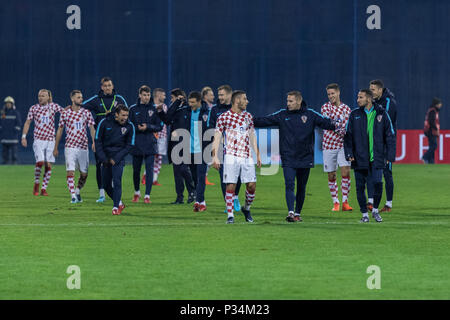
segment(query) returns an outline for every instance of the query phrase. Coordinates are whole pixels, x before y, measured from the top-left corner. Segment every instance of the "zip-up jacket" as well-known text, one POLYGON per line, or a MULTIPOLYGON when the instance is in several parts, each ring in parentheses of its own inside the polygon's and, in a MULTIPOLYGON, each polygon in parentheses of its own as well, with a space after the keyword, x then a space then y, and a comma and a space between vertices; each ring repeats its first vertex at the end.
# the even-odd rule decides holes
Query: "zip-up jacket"
POLYGON ((114 118, 115 109, 118 104, 123 104, 128 107, 126 100, 120 95, 116 94, 115 90, 113 89, 112 95, 105 95, 101 89, 98 94, 99 95, 95 95, 87 100, 83 102, 83 107, 87 109, 92 112, 95 122, 95 129, 101 120, 105 118, 106 114, 106 111, 110 111, 109 115, 114 118))
MULTIPOLYGON (((351 112, 346 128, 346 133, 344 139, 345 158, 349 161, 350 157, 355 159, 352 163, 352 168, 357 169, 368 169, 370 164, 369 143, 367 115, 364 107, 359 107, 351 112)), ((395 132, 389 114, 382 107, 375 104, 374 106, 376 113, 373 128, 373 164, 377 169, 381 169, 385 167, 385 159, 391 162, 395 162, 396 144, 395 132)))
MULTIPOLYGON (((159 116, 165 124, 171 125, 172 129, 171 131, 173 132, 178 129, 184 129, 190 132, 190 136, 193 137, 195 133, 191 131, 192 127, 191 119, 192 113, 191 107, 185 104, 181 100, 177 100, 171 105, 166 113, 163 111, 158 112, 159 116)), ((207 130, 211 128, 208 124, 210 113, 206 103, 202 101, 202 105, 199 110, 197 129, 198 129, 197 136, 199 139, 200 147, 199 151, 203 152, 206 147, 211 141, 203 141, 204 134, 207 130)), ((174 145, 178 144, 181 141, 173 141, 170 139, 169 145, 169 149, 172 149, 174 145)), ((213 133, 209 139, 212 140, 213 137, 213 133)))
POLYGON ((280 154, 283 167, 298 168, 310 168, 314 167, 314 130, 316 126, 327 130, 336 130, 336 124, 334 120, 324 116, 310 108, 307 108, 306 103, 302 100, 302 105, 300 109, 291 111, 286 108, 280 110, 265 117, 254 117, 253 120, 255 127, 269 127, 271 126, 279 128, 279 136, 280 154))
POLYGON ((397 105, 394 94, 387 88, 384 88, 383 91, 382 96, 378 99, 374 100, 375 104, 377 104, 384 108, 387 113, 388 113, 392 123, 393 128, 395 133, 397 132, 397 105))
POLYGON ((232 105, 230 104, 221 104, 219 100, 217 100, 216 105, 215 105, 210 109, 209 116, 208 127, 213 128, 215 128, 217 120, 221 114, 226 112, 231 109, 232 105))
POLYGON ((9 108, 9 109, 5 107, 1 112, 0 117, 0 136, 1 138, 0 143, 4 143, 15 144, 19 143, 19 135, 21 131, 21 127, 22 125, 20 113, 16 109, 15 107, 9 108))
POLYGON ((107 117, 99 123, 96 131, 95 142, 96 153, 100 161, 104 163, 108 162, 112 158, 116 164, 125 158, 135 144, 135 130, 134 126, 131 122, 127 121, 124 125, 120 125, 118 121, 111 117, 107 117))
POLYGON ((153 132, 158 132, 162 130, 162 123, 155 108, 151 102, 148 104, 141 104, 140 99, 138 99, 136 104, 130 107, 129 118, 130 122, 132 122, 135 128, 136 137, 134 146, 131 151, 131 155, 151 155, 157 153, 157 140, 153 132), (147 129, 144 131, 139 130, 138 126, 143 124, 147 124, 147 129))

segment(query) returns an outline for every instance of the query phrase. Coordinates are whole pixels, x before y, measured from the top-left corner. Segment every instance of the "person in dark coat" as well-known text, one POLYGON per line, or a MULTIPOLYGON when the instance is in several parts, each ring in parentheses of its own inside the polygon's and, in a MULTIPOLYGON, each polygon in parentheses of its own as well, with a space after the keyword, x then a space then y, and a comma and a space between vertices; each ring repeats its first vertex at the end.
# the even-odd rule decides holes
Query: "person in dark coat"
MULTIPOLYGON (((396 136, 397 130, 397 103, 394 95, 390 89, 385 87, 383 82, 378 79, 371 81, 369 87, 373 94, 374 104, 377 104, 384 108, 388 114, 391 120, 394 130, 396 136)), ((386 196, 386 203, 380 212, 390 212, 392 208, 393 195, 394 191, 394 185, 392 167, 392 162, 386 162, 386 166, 383 170, 383 174, 385 182, 386 196)), ((372 210, 373 206, 373 183, 369 183, 368 187, 369 201, 369 209, 372 210)))
MULTIPOLYGON (((95 128, 97 129, 98 124, 106 117, 110 115, 114 118, 116 105, 122 104, 128 107, 126 100, 120 95, 116 93, 112 79, 108 77, 103 77, 101 80, 101 89, 97 95, 95 95, 83 102, 83 107, 92 112, 95 122, 95 128)), ((104 202, 105 198, 105 193, 102 185, 101 166, 102 165, 98 157, 97 152, 95 152, 96 166, 96 176, 99 193, 99 198, 96 202, 104 202)))
POLYGON ((254 117, 254 123, 255 127, 278 127, 280 131, 279 136, 280 152, 285 182, 285 196, 288 209, 288 215, 285 221, 292 222, 302 222, 301 212, 305 198, 307 181, 309 177, 310 169, 314 167, 314 131, 316 127, 328 130, 332 130, 341 129, 335 121, 320 114, 312 109, 308 108, 299 90, 287 93, 287 107, 269 115, 264 117, 254 117), (294 194, 295 184, 297 179, 297 191, 296 195, 294 194))
POLYGON ((368 179, 373 180, 374 194, 374 200, 372 212, 373 217, 378 223, 383 221, 378 211, 378 207, 381 200, 383 187, 382 182, 382 178, 383 170, 386 166, 386 161, 388 164, 395 161, 396 143, 394 129, 388 113, 380 106, 372 103, 372 92, 368 89, 363 89, 359 91, 357 101, 359 108, 353 110, 350 115, 346 128, 344 140, 344 147, 346 159, 351 162, 352 168, 354 171, 356 181, 357 197, 361 212, 363 216, 361 222, 369 222, 368 212, 365 191, 366 184, 368 179))
POLYGON ((433 98, 432 103, 427 112, 425 117, 424 126, 424 133, 428 140, 428 148, 427 152, 423 155, 422 159, 424 163, 433 164, 435 163, 435 151, 437 148, 437 139, 440 133, 439 112, 442 106, 442 101, 438 98, 433 98))
POLYGON ((154 156, 158 153, 157 146, 157 140, 154 133, 162 130, 162 126, 161 121, 151 100, 151 88, 145 85, 140 87, 139 92, 139 97, 136 104, 130 107, 129 120, 133 123, 136 130, 136 137, 135 144, 131 151, 133 159, 133 181, 135 192, 132 202, 138 202, 141 196, 140 191, 140 173, 143 161, 145 165, 146 177, 144 203, 150 204, 150 195, 153 183, 153 174, 154 156))
POLYGON ((17 164, 17 152, 19 140, 20 130, 21 132, 22 123, 20 113, 16 110, 15 103, 14 99, 9 96, 5 98, 4 103, 5 103, 0 116, 0 143, 2 144, 2 148, 3 164, 17 164))

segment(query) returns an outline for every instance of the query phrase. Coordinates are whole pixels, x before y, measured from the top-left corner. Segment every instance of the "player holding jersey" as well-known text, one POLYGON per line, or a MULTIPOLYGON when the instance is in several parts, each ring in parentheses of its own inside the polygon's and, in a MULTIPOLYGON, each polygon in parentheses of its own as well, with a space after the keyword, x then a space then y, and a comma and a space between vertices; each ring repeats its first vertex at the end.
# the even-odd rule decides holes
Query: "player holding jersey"
POLYGON ((35 196, 39 195, 40 176, 43 165, 45 167, 45 171, 40 194, 44 196, 49 196, 46 190, 51 176, 51 163, 55 163, 55 159, 53 153, 55 142, 55 113, 63 111, 63 108, 57 104, 52 102, 52 96, 50 91, 46 89, 41 89, 38 94, 38 103, 30 107, 25 124, 24 123, 22 138, 21 142, 23 147, 27 147, 27 141, 26 137, 31 123, 33 120, 35 125, 34 132, 34 136, 33 149, 36 161, 35 170, 35 180, 33 192, 35 196))
POLYGON ((250 213, 250 208, 255 196, 256 182, 256 174, 253 160, 250 153, 250 145, 257 155, 257 166, 261 168, 261 161, 252 116, 246 109, 249 102, 245 92, 237 90, 233 92, 231 100, 232 105, 231 109, 220 115, 217 120, 212 151, 213 159, 212 164, 214 168, 220 169, 220 162, 218 156, 219 145, 223 136, 224 146, 223 181, 226 185, 226 204, 228 216, 227 221, 228 224, 234 223, 233 204, 233 199, 239 176, 242 183, 246 183, 246 197, 245 204, 242 210, 245 216, 246 222, 254 222, 250 213))
POLYGON ((95 153, 95 145, 94 141, 95 137, 94 120, 91 113, 86 109, 82 108, 83 97, 81 91, 77 90, 73 90, 70 94, 72 105, 62 112, 56 137, 56 141, 53 154, 56 158, 58 155, 58 147, 65 125, 66 129, 66 140, 64 153, 65 157, 67 176, 67 184, 72 198, 71 203, 82 202, 80 191, 83 187, 86 181, 88 174, 89 161, 88 140, 86 126, 90 127, 89 128, 92 140, 92 149, 95 153), (80 170, 80 175, 77 187, 75 190, 74 179, 76 169, 80 170))
MULTIPOLYGON (((328 185, 334 205, 332 211, 340 211, 340 203, 338 199, 338 191, 336 170, 338 166, 341 168, 341 174, 342 178, 341 182, 342 198, 342 211, 351 211, 352 209, 348 203, 348 196, 350 188, 350 169, 351 163, 345 159, 344 146, 344 138, 345 132, 329 130, 324 130, 322 148, 323 146, 323 155, 324 171, 328 173, 328 185)), ((348 106, 340 101, 340 89, 337 83, 331 83, 326 88, 329 101, 321 107, 321 113, 322 115, 340 123, 342 127, 345 127, 348 121, 351 110, 348 106)))

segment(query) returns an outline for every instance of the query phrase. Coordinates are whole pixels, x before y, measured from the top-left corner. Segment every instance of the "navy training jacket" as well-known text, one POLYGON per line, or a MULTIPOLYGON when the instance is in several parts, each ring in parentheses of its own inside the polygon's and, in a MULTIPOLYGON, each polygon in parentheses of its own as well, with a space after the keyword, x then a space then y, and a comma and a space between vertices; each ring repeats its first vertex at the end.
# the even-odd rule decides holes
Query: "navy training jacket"
POLYGON ((267 116, 261 117, 253 117, 255 127, 268 127, 273 126, 279 128, 279 136, 280 154, 283 167, 298 168, 310 168, 314 167, 314 130, 316 126, 327 130, 336 130, 335 121, 330 119, 311 109, 306 107, 306 103, 302 100, 302 105, 299 110, 291 111, 285 108, 278 111, 267 116))
POLYGON ((207 125, 211 128, 215 128, 217 120, 221 114, 226 112, 231 109, 232 104, 221 104, 219 100, 217 100, 217 103, 211 109, 209 115, 209 121, 207 125))
POLYGON ((148 155, 157 154, 157 140, 154 133, 162 130, 163 124, 151 100, 147 105, 141 104, 140 99, 138 99, 136 104, 130 107, 129 120, 134 124, 135 130, 135 144, 130 153, 133 155, 148 155), (144 131, 139 130, 138 125, 142 124, 146 124, 148 128, 144 131))
POLYGON ((95 138, 95 142, 96 154, 101 162, 105 163, 112 159, 117 163, 124 159, 126 155, 130 152, 135 143, 135 129, 133 124, 128 121, 122 126, 112 117, 107 117, 100 122, 97 128, 95 138))
POLYGON ((106 116, 106 110, 109 110, 111 113, 110 114, 114 119, 115 107, 119 104, 123 104, 128 107, 126 100, 120 95, 116 94, 114 88, 112 95, 105 95, 101 89, 98 94, 99 95, 95 95, 87 100, 83 102, 83 107, 89 110, 93 115, 95 123, 95 129, 98 125, 101 120, 103 120, 106 116))
POLYGON ((383 91, 382 96, 378 99, 374 100, 375 104, 377 104, 384 108, 385 110, 389 115, 395 134, 397 131, 397 105, 394 94, 387 88, 384 88, 383 91))
MULTIPOLYGON (((367 115, 364 107, 360 107, 351 111, 346 128, 346 133, 344 139, 345 158, 349 161, 350 157, 355 159, 352 163, 352 169, 368 169, 370 164, 369 151, 369 139, 367 129, 367 115)), ((395 132, 388 113, 381 106, 374 104, 376 114, 374 122, 373 135, 374 143, 373 147, 374 157, 373 165, 378 169, 385 168, 385 159, 391 162, 395 162, 396 144, 395 132)))
MULTIPOLYGON (((191 119, 192 111, 191 107, 187 105, 181 100, 176 100, 168 109, 167 114, 163 111, 158 112, 159 116, 165 124, 171 125, 171 132, 172 132, 178 129, 184 129, 190 132, 191 130, 191 119)), ((213 131, 208 141, 203 141, 203 138, 206 131, 212 127, 207 123, 211 124, 210 123, 210 109, 208 109, 206 102, 202 101, 202 105, 200 108, 199 121, 201 124, 201 131, 199 125, 199 130, 198 134, 200 139, 200 143, 202 152, 211 141, 213 137, 213 131)), ((169 149, 172 150, 173 146, 179 143, 181 141, 173 141, 170 138, 169 145, 169 149)))

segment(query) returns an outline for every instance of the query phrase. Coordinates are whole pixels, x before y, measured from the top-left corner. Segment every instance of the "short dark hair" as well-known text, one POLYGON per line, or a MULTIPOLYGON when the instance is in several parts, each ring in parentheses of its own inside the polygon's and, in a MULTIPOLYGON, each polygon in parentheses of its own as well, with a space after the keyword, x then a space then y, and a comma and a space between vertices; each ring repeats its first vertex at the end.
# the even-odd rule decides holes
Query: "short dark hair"
POLYGON ((362 92, 366 94, 366 96, 372 99, 373 97, 372 91, 371 90, 367 88, 368 89, 361 89, 360 92, 362 92))
POLYGON ((384 85, 382 81, 383 80, 377 79, 370 81, 370 85, 375 85, 379 88, 384 88, 384 85))
POLYGON ((200 92, 196 91, 193 91, 189 93, 188 99, 196 99, 196 101, 200 101, 202 100, 202 96, 200 92))
POLYGON ((103 77, 101 80, 101 84, 103 84, 105 82, 111 81, 112 83, 112 79, 109 77, 103 77))
POLYGON ((295 91, 291 91, 287 93, 287 96, 293 96, 297 99, 295 100, 300 100, 304 99, 302 97, 302 95, 300 91, 293 90, 295 91))
POLYGON ((142 85, 139 89, 139 94, 143 93, 141 92, 145 92, 150 93, 151 92, 151 88, 150 87, 146 85, 142 85))
POLYGON ((70 93, 70 97, 72 98, 75 94, 81 94, 81 91, 79 90, 72 90, 70 93))
POLYGON ((118 104, 116 107, 115 112, 116 114, 120 114, 120 111, 124 111, 129 112, 129 108, 123 104, 118 104))
POLYGON ((333 89, 339 91, 340 91, 339 85, 336 83, 330 83, 332 84, 328 84, 326 88, 326 90, 333 89))
POLYGON ((171 95, 175 96, 176 97, 180 96, 181 95, 185 97, 186 97, 186 95, 184 91, 179 88, 176 88, 171 90, 171 95))
POLYGON ((231 93, 232 91, 232 89, 230 85, 222 85, 216 90, 221 91, 219 90, 224 90, 228 93, 231 93))
POLYGON ((244 94, 245 94, 247 93, 241 90, 236 90, 234 91, 233 91, 231 99, 231 103, 234 104, 236 99, 240 96, 244 94))

